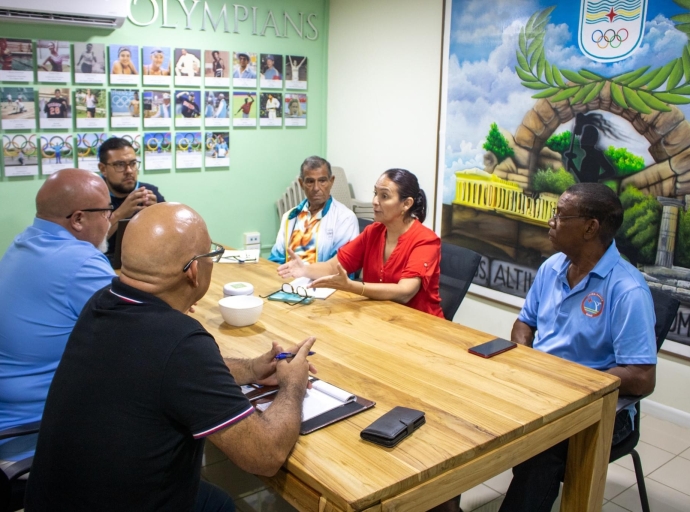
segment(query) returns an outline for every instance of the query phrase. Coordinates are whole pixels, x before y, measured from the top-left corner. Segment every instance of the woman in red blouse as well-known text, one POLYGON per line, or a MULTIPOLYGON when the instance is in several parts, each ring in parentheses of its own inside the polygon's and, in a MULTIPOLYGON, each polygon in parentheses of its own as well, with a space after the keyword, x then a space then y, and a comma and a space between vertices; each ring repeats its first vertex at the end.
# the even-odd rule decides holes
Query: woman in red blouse
POLYGON ((358 237, 339 249, 337 256, 326 262, 306 265, 289 250, 291 260, 277 269, 282 278, 296 278, 305 276, 314 280, 311 286, 315 288, 324 287, 348 291, 378 300, 392 300, 427 313, 443 318, 439 296, 440 258, 441 241, 435 233, 423 225, 427 208, 426 197, 415 175, 404 169, 390 169, 382 174, 375 185, 373 202, 375 222, 364 230, 358 237), (353 273, 363 268, 363 282, 350 280, 347 273, 353 273))

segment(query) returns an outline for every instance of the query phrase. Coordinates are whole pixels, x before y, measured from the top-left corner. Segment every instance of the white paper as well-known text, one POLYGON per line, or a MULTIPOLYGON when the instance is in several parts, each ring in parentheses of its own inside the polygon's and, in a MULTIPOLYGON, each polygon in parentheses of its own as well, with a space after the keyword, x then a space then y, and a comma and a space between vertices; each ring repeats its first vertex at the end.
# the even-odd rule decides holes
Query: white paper
POLYGON ((256 78, 233 78, 233 86, 235 87, 239 87, 256 88, 257 82, 256 78))
POLYGON ((180 117, 175 119, 175 127, 201 127, 201 117, 191 118, 180 117))
POLYGON ((40 118, 40 125, 41 129, 72 129, 72 118, 40 118))
POLYGON ((256 127, 256 118, 252 117, 253 118, 233 118, 233 126, 238 127, 256 127))
POLYGON ((261 89, 281 89, 283 83, 282 79, 275 80, 271 79, 267 79, 261 78, 260 82, 261 86, 261 89))
POLYGON ((328 297, 336 291, 335 289, 331 288, 317 288, 313 289, 309 287, 313 281, 307 277, 302 277, 294 280, 290 283, 293 288, 302 287, 306 289, 308 296, 317 298, 318 299, 324 299, 328 297))
POLYGON ((205 85, 208 87, 226 87, 226 88, 230 86, 230 77, 205 77, 205 85))
POLYGON ((2 119, 2 128, 5 130, 36 130, 36 123, 35 119, 31 118, 32 119, 2 119))
POLYGON ((225 250, 225 251, 219 262, 222 263, 254 263, 258 262, 260 255, 260 250, 225 250))
POLYGON ((171 76, 167 75, 142 75, 144 85, 171 85, 171 76))
POLYGON ((144 128, 155 127, 171 127, 171 118, 144 118, 144 128))
POLYGON ((199 152, 195 152, 189 153, 182 151, 178 150, 176 153, 176 168, 182 169, 191 168, 202 168, 203 155, 199 152))
POLYGON ((116 128, 138 128, 140 122, 139 117, 123 116, 115 116, 110 119, 111 127, 116 128))
POLYGON ((70 76, 70 72, 64 72, 42 71, 37 72, 39 82, 60 83, 69 83, 71 78, 70 76))
POLYGON ((144 160, 145 170, 151 170, 170 169, 172 166, 172 156, 170 152, 166 152, 159 154, 157 153, 145 152, 144 160))
POLYGON ((201 76, 193 76, 175 75, 175 85, 196 86, 201 86, 201 76))
MULTIPOLYGON (((322 381, 313 381, 312 388, 307 390, 305 396, 302 406, 302 420, 303 422, 318 416, 355 400, 356 396, 322 381), (331 392, 333 392, 344 398, 344 401, 322 391, 320 389, 327 389, 331 392)), ((258 404, 254 407, 263 412, 273 403, 271 402, 258 404)))
POLYGON ((230 119, 226 117, 227 118, 210 118, 206 117, 205 120, 205 127, 230 127, 230 119))
POLYGON ((117 84, 121 84, 138 85, 139 83, 139 75, 125 74, 110 74, 110 83, 113 85, 117 84))
POLYGON ((285 120, 285 126, 306 126, 306 119, 302 118, 292 118, 286 117, 285 120))
POLYGON ((286 89, 297 89, 306 90, 307 88, 307 81, 297 81, 289 80, 291 81, 286 81, 286 89))
POLYGON ((275 126, 279 127, 282 126, 282 118, 261 118, 260 121, 260 126, 275 126))
POLYGON ((77 118, 76 123, 78 128, 106 128, 107 122, 107 118, 77 118))
POLYGON ((33 82, 34 77, 33 74, 33 70, 28 71, 16 70, 0 70, 0 81, 9 82, 33 82))
POLYGON ((106 75, 97 73, 75 73, 75 83, 98 84, 105 84, 106 75))
POLYGON ((4 173, 6 177, 29 176, 34 175, 38 175, 38 171, 39 169, 38 165, 11 166, 6 165, 4 173))
POLYGON ((228 157, 221 158, 217 158, 206 156, 205 159, 205 167, 210 168, 222 168, 230 166, 230 158, 228 157))

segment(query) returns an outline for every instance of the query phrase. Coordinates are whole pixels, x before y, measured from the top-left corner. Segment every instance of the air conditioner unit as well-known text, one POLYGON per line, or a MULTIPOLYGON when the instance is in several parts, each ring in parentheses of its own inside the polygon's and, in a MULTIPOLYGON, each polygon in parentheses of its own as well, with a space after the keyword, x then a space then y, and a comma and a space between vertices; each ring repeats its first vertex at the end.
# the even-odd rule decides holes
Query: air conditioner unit
POLYGON ((114 29, 122 26, 129 11, 130 0, 0 0, 0 21, 7 22, 15 21, 19 22, 56 24, 72 26, 96 27, 114 29))

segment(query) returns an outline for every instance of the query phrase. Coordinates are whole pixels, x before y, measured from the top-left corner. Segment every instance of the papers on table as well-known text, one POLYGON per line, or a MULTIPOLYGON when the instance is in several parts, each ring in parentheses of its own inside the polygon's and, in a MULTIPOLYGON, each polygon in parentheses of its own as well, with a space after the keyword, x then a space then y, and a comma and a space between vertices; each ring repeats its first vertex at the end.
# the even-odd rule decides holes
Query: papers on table
MULTIPOLYGON (((314 380, 312 383, 312 388, 307 390, 303 403, 302 410, 302 420, 303 422, 354 401, 356 400, 356 396, 346 391, 320 380, 314 380)), ((272 402, 256 404, 257 409, 264 411, 269 407, 272 402)))
POLYGON ((332 288, 318 288, 314 289, 308 288, 313 281, 306 277, 302 277, 294 280, 290 283, 295 290, 298 287, 302 287, 306 289, 308 296, 317 298, 318 299, 324 299, 333 294, 336 290, 332 288))
POLYGON ((256 249, 257 250, 225 250, 225 251, 219 262, 222 263, 258 263, 260 255, 260 250, 256 249))

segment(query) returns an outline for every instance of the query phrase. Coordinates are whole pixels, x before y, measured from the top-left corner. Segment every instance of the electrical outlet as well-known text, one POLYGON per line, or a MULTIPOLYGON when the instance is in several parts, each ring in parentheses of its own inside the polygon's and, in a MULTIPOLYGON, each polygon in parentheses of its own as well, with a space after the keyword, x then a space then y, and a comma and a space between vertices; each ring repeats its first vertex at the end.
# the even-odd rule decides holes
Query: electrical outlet
POLYGON ((248 248, 248 246, 260 245, 260 233, 258 232, 246 232, 248 233, 244 233, 244 242, 245 248, 248 248))

